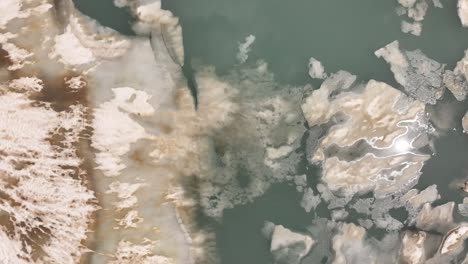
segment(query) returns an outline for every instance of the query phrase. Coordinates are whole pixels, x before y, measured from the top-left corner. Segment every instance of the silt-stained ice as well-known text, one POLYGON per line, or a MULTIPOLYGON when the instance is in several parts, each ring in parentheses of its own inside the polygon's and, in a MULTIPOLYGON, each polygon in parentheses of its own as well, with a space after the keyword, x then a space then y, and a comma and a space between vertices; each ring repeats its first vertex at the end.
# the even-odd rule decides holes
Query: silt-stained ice
POLYGON ((322 164, 323 172, 322 179, 332 191, 342 196, 352 196, 358 193, 374 192, 376 196, 383 196, 408 189, 416 184, 422 165, 430 156, 418 153, 417 149, 407 150, 398 149, 398 140, 405 140, 411 143, 420 133, 424 134, 427 124, 420 117, 424 110, 424 104, 414 101, 397 110, 398 102, 405 95, 386 84, 372 80, 363 86, 350 89, 355 77, 345 72, 340 72, 329 77, 322 85, 320 89, 314 91, 304 102, 302 109, 310 128, 329 122, 337 113, 346 116, 329 127, 327 133, 321 138, 317 139, 319 143, 317 148, 310 158, 310 162, 322 164), (346 151, 348 157, 344 159, 338 155, 342 149, 351 147, 360 140, 364 140, 370 146, 362 152, 356 151, 346 151), (337 146, 337 150, 332 153, 326 152, 332 145, 337 146), (409 131, 415 129, 419 132, 413 133, 409 131), (411 127, 410 124, 416 124, 416 128, 411 127))
POLYGON ((375 55, 380 58, 382 58, 389 64, 394 75, 395 80, 399 83, 410 96, 424 103, 435 104, 439 98, 443 95, 444 90, 443 79, 444 69, 445 65, 439 63, 429 58, 420 50, 408 51, 402 51, 400 50, 398 41, 394 41, 382 48, 375 51, 375 55))

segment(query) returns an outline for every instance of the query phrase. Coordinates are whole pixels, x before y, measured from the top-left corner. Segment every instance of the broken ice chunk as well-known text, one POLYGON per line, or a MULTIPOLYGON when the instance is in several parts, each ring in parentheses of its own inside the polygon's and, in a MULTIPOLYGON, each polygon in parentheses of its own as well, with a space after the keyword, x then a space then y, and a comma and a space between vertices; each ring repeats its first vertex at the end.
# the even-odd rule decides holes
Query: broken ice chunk
POLYGON ((313 207, 314 210, 321 201, 319 195, 314 195, 314 191, 309 187, 304 192, 302 200, 300 204, 305 210, 308 214, 310 212, 313 207))
POLYGON ((314 219, 309 227, 307 227, 307 230, 315 241, 313 248, 303 259, 302 262, 303 264, 310 263, 316 263, 318 260, 329 259, 329 260, 333 258, 330 248, 330 242, 333 236, 334 230, 332 230, 336 227, 337 223, 329 220, 326 218, 314 218, 314 219))
POLYGON ((401 23, 401 31, 404 33, 409 33, 416 36, 420 36, 422 31, 422 24, 419 22, 413 22, 413 23, 403 20, 401 23))
POLYGON ((427 203, 430 204, 436 200, 440 199, 440 195, 438 193, 436 185, 432 185, 421 191, 418 195, 418 189, 412 189, 406 193, 399 199, 402 205, 404 205, 408 213, 407 223, 411 225, 415 222, 418 215, 421 210, 422 206, 427 203))
MULTIPOLYGON (((428 6, 427 0, 398 0, 399 6, 395 9, 398 16, 406 15, 406 16, 411 22, 403 20, 401 26, 402 32, 406 33, 410 33, 417 36, 421 35, 422 27, 422 22, 426 16, 429 5, 428 6)), ((440 0, 432 0, 434 7, 439 8, 444 8, 440 0)))
POLYGON ((376 51, 375 55, 380 58, 381 57, 389 64, 394 75, 395 80, 402 85, 406 92, 413 97, 424 103, 435 104, 438 99, 443 95, 444 87, 442 80, 445 65, 439 63, 429 58, 419 50, 400 52, 398 41, 395 41, 376 51))
POLYGON ((408 9, 408 17, 413 19, 415 21, 420 21, 424 20, 428 7, 428 5, 426 1, 424 0, 425 1, 420 1, 417 3, 412 7, 408 9))
POLYGON ((369 215, 371 214, 372 204, 373 203, 375 199, 373 198, 360 198, 362 199, 357 199, 350 207, 357 211, 356 212, 363 214, 369 215))
POLYGON ((406 14, 407 12, 406 8, 403 7, 403 6, 399 6, 395 8, 395 11, 398 16, 401 16, 406 14))
POLYGON ((468 83, 464 76, 459 74, 454 73, 453 71, 448 70, 444 73, 443 78, 443 80, 445 85, 451 92, 458 101, 463 101, 466 97, 466 95, 468 91, 468 83))
POLYGON ((440 198, 440 195, 439 195, 437 190, 437 186, 434 184, 421 191, 418 195, 418 189, 413 189, 409 191, 399 199, 402 203, 406 203, 408 207, 416 209, 420 208, 423 204, 427 203, 431 203, 440 198))
POLYGON ((307 255, 310 250, 315 243, 313 239, 308 235, 295 232, 288 229, 281 225, 276 225, 273 230, 271 243, 270 250, 272 253, 276 262, 274 263, 295 264, 299 264, 302 258, 307 255))
POLYGON ((434 6, 434 7, 439 8, 443 8, 443 6, 441 2, 439 1, 441 0, 434 0, 432 1, 434 6))
POLYGON ((428 231, 435 231, 443 233, 449 229, 453 227, 453 211, 455 204, 454 202, 448 202, 448 203, 432 208, 432 206, 428 203, 425 204, 417 217, 416 222, 416 227, 421 230, 428 231))
POLYGON ((312 57, 309 60, 308 69, 309 67, 309 76, 314 79, 324 79, 328 76, 327 75, 324 70, 324 68, 321 62, 318 60, 312 57))
POLYGON ((468 110, 467 113, 466 112, 462 120, 463 131, 464 133, 468 133, 468 110))
POLYGON ((377 215, 373 215, 373 219, 376 226, 377 227, 382 229, 386 229, 388 231, 392 231, 399 230, 403 228, 403 224, 399 221, 391 216, 387 213, 382 214, 381 216, 377 215))
POLYGON ((462 250, 463 248, 463 244, 465 240, 468 236, 468 226, 467 224, 463 224, 461 225, 456 227, 448 231, 446 236, 445 237, 442 242, 439 250, 441 255, 442 254, 446 254, 458 252, 462 250))
POLYGON ((274 223, 267 221, 266 221, 263 226, 261 231, 264 236, 264 237, 269 239, 271 238, 276 225, 274 223))
POLYGON ((303 190, 307 185, 307 177, 304 173, 303 175, 298 175, 294 176, 294 182, 296 186, 296 190, 300 192, 304 191, 303 190))
POLYGON ((339 233, 333 237, 332 244, 333 249, 335 252, 334 264, 361 263, 377 263, 377 257, 370 246, 365 241, 366 232, 364 228, 355 225, 351 223, 349 224, 346 223, 339 226, 339 233))
POLYGON ((426 239, 427 234, 425 232, 421 231, 418 232, 406 231, 403 236, 400 257, 403 263, 414 264, 420 264, 424 263, 425 257, 426 251, 425 253, 424 243, 426 239))
POLYGON ((374 52, 374 53, 378 58, 382 58, 389 64, 392 71, 397 82, 405 86, 405 76, 404 74, 407 70, 409 66, 407 60, 404 55, 400 50, 398 41, 394 41, 384 46, 386 47, 381 48, 374 52))
POLYGON ((468 27, 468 0, 458 0, 458 15, 460 19, 461 23, 463 27, 468 27))
POLYGON ((468 69, 466 66, 468 63, 468 55, 466 50, 464 57, 459 61, 458 61, 456 66, 452 71, 446 70, 443 76, 443 80, 445 85, 452 93, 457 100, 461 101, 465 99, 468 92, 468 80, 467 82, 468 69))
POLYGON ((338 197, 337 197, 332 193, 330 189, 329 189, 323 184, 318 184, 316 189, 320 192, 321 196, 321 197, 325 202, 329 203, 327 208, 330 209, 341 208, 347 205, 352 198, 352 196, 338 197))
POLYGON ((466 197, 463 199, 463 203, 459 204, 458 205, 458 209, 460 214, 465 217, 468 217, 468 197, 466 197))
POLYGON ((398 3, 402 6, 406 8, 409 8, 414 6, 417 0, 398 0, 398 3))
POLYGON ((331 211, 331 216, 332 220, 336 221, 345 219, 349 214, 346 210, 342 208, 343 209, 339 209, 331 211))
POLYGON ((359 225, 367 229, 370 229, 373 225, 373 221, 369 219, 358 219, 358 221, 359 225))

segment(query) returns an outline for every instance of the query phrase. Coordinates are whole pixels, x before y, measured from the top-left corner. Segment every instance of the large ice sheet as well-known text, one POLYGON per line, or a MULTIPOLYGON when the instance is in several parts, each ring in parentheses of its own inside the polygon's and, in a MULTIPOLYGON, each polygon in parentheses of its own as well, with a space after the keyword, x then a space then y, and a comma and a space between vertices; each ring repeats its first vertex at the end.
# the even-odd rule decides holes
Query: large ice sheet
POLYGON ((339 72, 326 79, 320 88, 314 91, 304 102, 302 109, 310 127, 318 126, 331 123, 327 132, 320 138, 314 138, 318 143, 309 158, 312 163, 322 163, 323 172, 322 179, 332 191, 344 196, 352 196, 357 193, 362 193, 373 191, 376 196, 383 196, 402 191, 411 187, 417 182, 423 163, 430 157, 412 151, 413 147, 410 142, 430 128, 421 116, 424 110, 424 105, 417 101, 408 101, 404 104, 400 104, 401 100, 405 98, 404 94, 384 83, 371 80, 362 87, 355 87, 352 91, 348 91, 352 85, 355 77, 347 72, 339 72))

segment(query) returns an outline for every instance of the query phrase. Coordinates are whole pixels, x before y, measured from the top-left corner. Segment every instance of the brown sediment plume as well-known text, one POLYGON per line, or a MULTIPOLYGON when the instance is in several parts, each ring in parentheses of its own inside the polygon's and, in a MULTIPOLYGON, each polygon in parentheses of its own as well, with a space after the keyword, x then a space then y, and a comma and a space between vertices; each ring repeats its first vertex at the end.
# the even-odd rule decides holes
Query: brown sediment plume
MULTIPOLYGON (((67 69, 62 66, 58 66, 57 71, 51 73, 46 71, 39 66, 29 65, 28 66, 14 71, 10 71, 11 79, 17 79, 22 77, 37 76, 42 82, 42 88, 40 92, 34 92, 29 95, 29 98, 34 101, 33 104, 40 104, 47 103, 55 112, 71 112, 73 107, 79 107, 83 111, 80 114, 80 122, 85 125, 79 129, 74 142, 67 141, 67 134, 74 131, 68 131, 64 128, 60 128, 52 133, 46 140, 56 151, 60 152, 72 150, 76 156, 81 161, 78 166, 62 165, 58 166, 65 171, 70 172, 69 176, 74 179, 79 181, 89 190, 95 190, 94 175, 94 151, 91 146, 91 138, 93 131, 91 124, 93 114, 89 96, 89 87, 87 83, 86 76, 79 71, 67 69), (69 81, 74 78, 80 78, 81 83, 80 87, 72 87, 69 81)), ((91 251, 95 242, 94 232, 89 232, 87 239, 80 243, 91 251)), ((94 230, 97 223, 97 212, 94 211, 89 220, 88 230, 94 230)), ((4 56, 0 48, 0 66, 5 65, 5 66, 13 64, 8 58, 8 53, 4 56)), ((41 229, 34 233, 43 232, 36 238, 41 238, 40 241, 46 242, 45 236, 47 232, 41 229)), ((81 256, 80 263, 89 263, 89 257, 86 253, 81 256)), ((97 198, 93 201, 89 201, 89 205, 97 207, 98 203, 97 198)), ((29 239, 39 246, 42 244, 34 238, 29 239)), ((28 163, 23 162, 17 166, 26 166, 28 163)), ((36 254, 36 259, 41 255, 36 254)), ((49 58, 43 58, 46 62, 49 58)))
MULTIPOLYGON (((5 183, 6 178, 2 177, 4 188, 4 199, 2 199, 2 209, 9 214, 14 225, 11 243, 21 242, 23 254, 28 254, 27 258, 33 261, 41 261, 48 258, 62 259, 63 255, 52 256, 58 248, 49 248, 51 244, 57 243, 57 239, 64 239, 63 225, 73 225, 77 217, 83 217, 77 225, 77 236, 69 238, 68 245, 79 245, 82 238, 80 234, 85 232, 86 228, 78 224, 86 225, 91 222, 90 213, 96 209, 89 189, 84 187, 87 180, 80 167, 82 160, 77 154, 72 145, 77 139, 81 125, 76 123, 77 113, 70 113, 72 127, 63 126, 58 122, 65 121, 61 113, 55 112, 44 103, 34 106, 32 101, 26 99, 25 95, 10 92, 7 96, 13 100, 17 97, 22 98, 23 102, 32 103, 29 107, 25 105, 24 114, 37 112, 42 120, 38 120, 38 126, 45 122, 51 121, 51 125, 43 127, 31 127, 43 134, 37 138, 32 137, 34 142, 32 146, 21 144, 17 146, 13 145, 13 150, 7 149, 9 155, 7 160, 2 163, 2 171, 17 181, 17 187, 5 183), (78 207, 82 207, 84 211, 73 212, 78 207), (37 144, 38 153, 34 153, 34 144, 37 144), (57 203, 58 199, 63 201, 64 205, 57 203), (50 196, 47 192, 46 188, 50 189, 50 196), (7 169, 11 166, 15 171, 7 169), (70 196, 64 194, 68 191, 70 196), (52 120, 44 120, 49 117, 52 120)), ((68 258, 77 259, 81 253, 78 247, 70 250, 68 258)), ((14 255, 7 255, 7 261, 14 261, 14 255)), ((12 129, 19 129, 15 126, 18 121, 11 121, 13 125, 12 129)), ((8 140, 8 135, 13 132, 6 132, 4 140, 8 140)), ((28 117, 24 117, 27 123, 28 117)), ((11 119, 19 117, 12 116, 11 119)), ((14 251, 7 254, 14 254, 14 251)))
MULTIPOLYGON (((63 128, 58 131, 49 138, 51 145, 61 148, 71 147, 75 150, 77 157, 81 160, 81 164, 77 167, 73 168, 67 168, 74 171, 70 176, 81 181, 89 190, 95 190, 94 171, 96 165, 94 161, 94 151, 91 146, 91 139, 93 131, 91 124, 92 120, 92 108, 88 96, 89 87, 86 85, 78 89, 71 89, 67 83, 69 79, 79 76, 76 72, 68 72, 67 74, 45 79, 44 84, 44 88, 37 99, 41 101, 49 102, 54 110, 59 112, 68 110, 73 106, 80 105, 84 106, 83 121, 86 125, 78 134, 78 140, 69 146, 64 142, 65 138, 63 134, 67 132, 63 128)), ((82 241, 82 244, 91 251, 92 251, 96 242, 93 232, 89 232, 86 240, 82 241)), ((92 214, 87 230, 92 231, 98 225, 97 210, 92 214)), ((81 256, 79 263, 89 263, 90 259, 90 254, 86 253, 81 256)), ((96 193, 96 201, 89 201, 94 207, 99 204, 96 193)))
POLYGON ((79 104, 84 106, 88 108, 89 101, 87 97, 88 95, 87 88, 86 86, 79 89, 72 89, 66 84, 67 80, 73 77, 77 77, 76 73, 70 73, 62 75, 49 77, 42 77, 41 75, 37 76, 44 82, 44 87, 41 92, 34 99, 38 101, 49 102, 52 108, 57 112, 68 110, 71 106, 79 104))
POLYGON ((200 221, 212 221, 203 212, 201 205, 201 198, 199 192, 199 188, 200 180, 199 176, 193 175, 177 180, 177 185, 181 186, 180 192, 170 193, 165 197, 167 199, 175 204, 178 220, 183 228, 191 247, 191 256, 194 264, 211 263, 218 263, 219 260, 216 251, 214 230, 213 230, 207 225, 202 225, 200 221))
POLYGON ((5 50, 3 49, 1 43, 0 46, 0 66, 1 68, 5 67, 12 65, 12 62, 9 57, 9 53, 5 50))
MULTIPOLYGON (((49 71, 42 65, 28 65, 19 69, 7 71, 10 80, 34 76, 41 81, 42 89, 38 91, 17 90, 18 93, 27 93, 33 107, 48 107, 58 113, 69 113, 73 115, 73 108, 78 107, 79 122, 84 125, 74 132, 75 128, 67 129, 61 127, 50 133, 49 137, 45 139, 57 155, 73 155, 80 161, 78 166, 70 165, 57 165, 64 172, 62 176, 69 177, 79 182, 89 190, 94 190, 94 183, 93 179, 94 171, 93 153, 90 144, 90 138, 93 129, 89 126, 92 114, 88 96, 88 87, 84 85, 78 89, 71 87, 67 82, 72 78, 80 76, 86 78, 79 72, 59 67, 53 63, 52 68, 56 67, 57 71, 49 71)), ((44 225, 40 224, 44 220, 39 216, 34 219, 39 224, 31 229, 27 229, 24 222, 19 223, 19 227, 29 231, 21 233, 19 238, 22 242, 23 248, 31 247, 31 260, 38 261, 48 255, 41 247, 50 240, 54 232, 44 225)), ((16 219, 5 212, 1 212, 1 224, 5 227, 9 235, 13 237, 16 219)), ((18 172, 34 165, 33 157, 19 157, 11 163, 18 172)), ((14 65, 8 52, 4 49, 0 49, 0 68, 5 71, 8 66, 14 65)), ((92 237, 94 233, 88 233, 88 238, 80 242, 85 247, 92 248, 93 241, 92 237)), ((96 222, 96 211, 90 216, 88 230, 93 230, 96 222)), ((43 30, 35 18, 33 23, 29 23, 28 31, 36 27, 38 31, 43 30)), ((43 54, 37 54, 37 60, 44 62, 49 61, 43 54)), ((89 206, 96 208, 97 200, 88 200, 89 206)), ((82 255, 80 263, 87 263, 86 255, 82 255)), ((12 200, 10 204, 14 206, 20 206, 19 202, 12 200)), ((22 43, 28 43, 23 38, 15 41, 22 43)), ((33 205, 39 201, 31 199, 30 203, 33 205)), ((81 258, 71 252, 73 259, 81 258)), ((6 193, 3 193, 4 199, 8 198, 6 193)), ((26 201, 28 197, 19 197, 26 201)), ((19 177, 11 179, 19 181, 19 177)), ((1 176, 2 180, 8 179, 1 176)), ((16 90, 10 87, 10 91, 16 90)), ((11 185, 6 187, 15 188, 11 185)))

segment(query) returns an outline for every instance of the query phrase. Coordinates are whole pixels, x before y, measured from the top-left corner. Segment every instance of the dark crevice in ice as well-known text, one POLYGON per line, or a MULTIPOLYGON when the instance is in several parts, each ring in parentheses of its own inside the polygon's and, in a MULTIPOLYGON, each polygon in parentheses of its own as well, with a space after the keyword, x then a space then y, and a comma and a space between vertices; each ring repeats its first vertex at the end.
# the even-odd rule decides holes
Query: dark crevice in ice
POLYGON ((310 127, 307 132, 307 136, 305 142, 305 151, 307 160, 311 161, 314 154, 319 146, 322 139, 328 132, 333 126, 338 125, 345 122, 348 117, 344 113, 340 112, 334 115, 328 122, 317 126, 310 127))
MULTIPOLYGON (((195 76, 195 72, 191 66, 191 63, 184 63, 184 65, 182 65, 182 72, 185 77, 187 81, 187 84, 191 94, 194 101, 195 109, 199 108, 198 107, 198 88, 195 76)), ((189 59, 186 54, 184 60, 185 62, 189 61, 189 59)))
MULTIPOLYGON (((184 63, 180 64, 172 45, 168 44, 167 30, 163 27, 160 32, 160 39, 162 39, 166 50, 172 61, 180 67, 182 74, 185 78, 187 82, 187 86, 193 99, 194 103, 195 109, 198 109, 198 88, 195 76, 195 72, 190 62, 191 58, 189 56, 187 52, 184 52, 184 63)), ((152 48, 154 53, 156 53, 155 47, 158 47, 153 44, 153 33, 158 31, 152 31, 149 36, 152 48)), ((185 42, 184 45, 185 47, 185 42)))
POLYGON ((334 143, 327 147, 324 153, 327 158, 334 156, 341 160, 347 161, 351 161, 362 158, 365 155, 370 152, 372 152, 372 148, 366 140, 363 139, 356 141, 353 145, 345 147, 340 147, 334 143))

